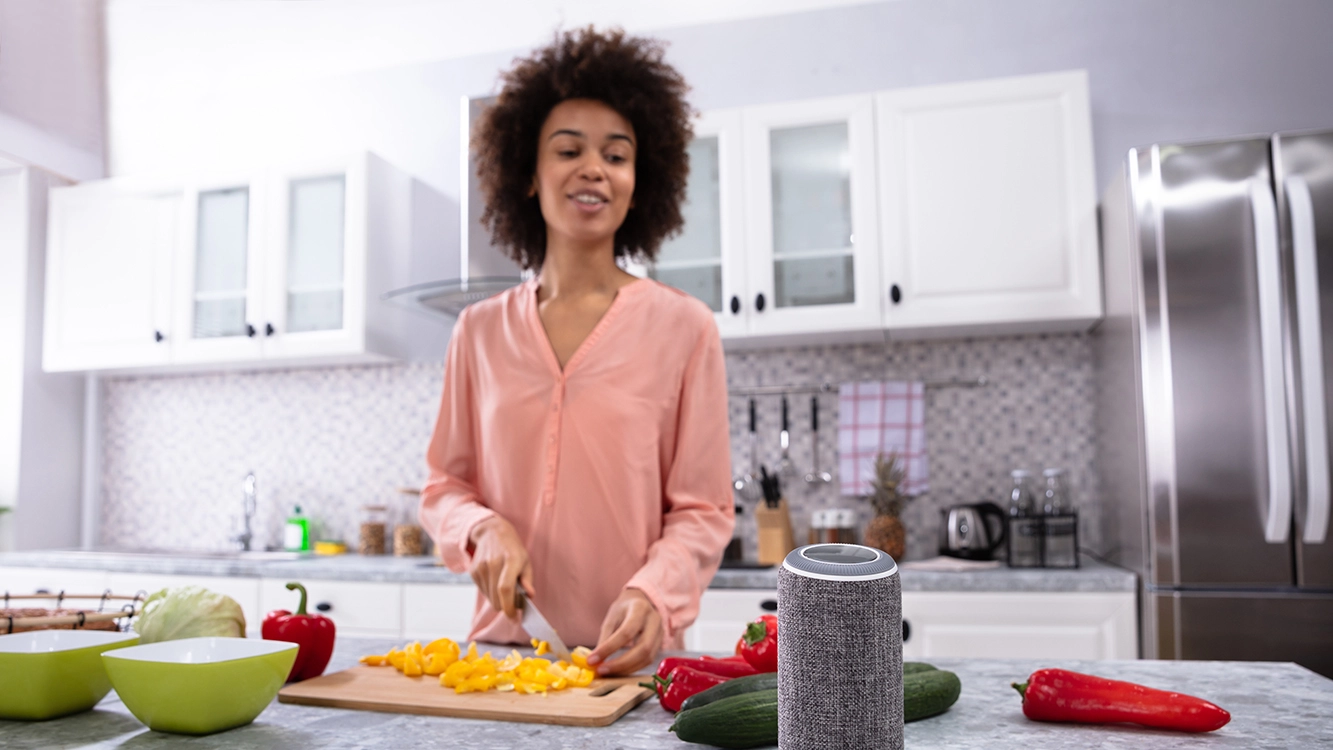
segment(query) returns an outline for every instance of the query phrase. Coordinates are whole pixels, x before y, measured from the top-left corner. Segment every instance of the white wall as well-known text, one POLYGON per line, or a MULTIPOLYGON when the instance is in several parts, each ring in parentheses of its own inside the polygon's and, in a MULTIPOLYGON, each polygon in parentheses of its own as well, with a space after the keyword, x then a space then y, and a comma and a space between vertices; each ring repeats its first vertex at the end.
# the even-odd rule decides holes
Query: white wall
POLYGON ((49 375, 41 372, 41 357, 47 188, 67 182, 37 169, 0 169, 0 505, 15 509, 0 521, 0 550, 79 546, 81 521, 84 378, 77 375, 49 375))
POLYGON ((104 89, 102 0, 0 0, 0 155, 80 180, 103 176, 104 128, 103 93, 104 89))
MULTIPOLYGON (((378 109, 380 98, 347 103, 320 83, 342 75, 432 61, 452 60, 532 47, 547 41, 558 26, 619 25, 631 31, 655 30, 859 4, 870 0, 685 0, 638 2, 619 0, 434 0, 321 0, 317 2, 206 0, 111 0, 107 12, 109 103, 112 174, 130 174, 262 161, 310 138, 307 150, 318 150, 345 140, 343 133, 364 139, 383 126, 430 127, 437 110, 427 106, 418 112, 378 109), (292 111, 315 113, 317 126, 295 142, 285 139, 292 111), (392 121, 412 114, 428 118, 399 124, 392 121)), ((474 86, 475 93, 489 90, 495 71, 494 65, 474 86)), ((457 101, 436 102, 451 110, 457 101)))

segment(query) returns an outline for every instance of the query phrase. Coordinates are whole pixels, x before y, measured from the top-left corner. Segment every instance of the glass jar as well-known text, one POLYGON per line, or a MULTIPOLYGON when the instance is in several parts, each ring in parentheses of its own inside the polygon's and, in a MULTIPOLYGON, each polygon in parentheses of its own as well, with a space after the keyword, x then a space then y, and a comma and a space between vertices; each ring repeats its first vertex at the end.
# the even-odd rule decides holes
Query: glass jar
POLYGON ((1043 520, 1037 512, 1036 502, 1033 490, 1031 472, 1019 469, 1011 472, 1011 487, 1009 499, 1008 538, 1008 563, 1010 567, 1040 567, 1042 563, 1043 520))
POLYGON ((1044 567, 1073 568, 1079 565, 1078 539, 1077 535, 1078 519, 1072 505, 1063 469, 1053 468, 1043 471, 1046 485, 1043 495, 1043 525, 1042 546, 1044 567))
POLYGON ((368 505, 362 507, 363 517, 360 526, 358 552, 362 555, 384 555, 386 551, 387 535, 387 506, 379 505, 368 505))

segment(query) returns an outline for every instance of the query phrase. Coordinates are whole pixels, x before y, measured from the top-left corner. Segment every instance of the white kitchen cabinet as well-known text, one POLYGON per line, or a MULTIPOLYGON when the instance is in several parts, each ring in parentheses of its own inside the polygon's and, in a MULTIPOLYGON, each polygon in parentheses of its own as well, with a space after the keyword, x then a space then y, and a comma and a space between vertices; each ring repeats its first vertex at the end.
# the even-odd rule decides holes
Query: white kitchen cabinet
POLYGON ((200 586, 210 591, 230 597, 240 605, 246 621, 247 634, 259 634, 263 615, 267 611, 260 607, 259 579, 254 578, 198 575, 174 575, 113 572, 109 574, 109 586, 115 594, 133 595, 141 591, 150 595, 162 589, 186 586, 200 586))
POLYGON ((464 644, 470 631, 478 590, 474 584, 441 584, 409 583, 403 585, 403 634, 405 639, 426 642, 442 637, 448 637, 464 644))
POLYGON ((874 109, 871 95, 821 99, 743 109, 745 231, 747 296, 740 301, 749 318, 749 335, 765 337, 841 331, 876 330, 882 327, 880 295, 880 251, 876 213, 874 109))
POLYGON ((1075 592, 903 592, 902 599, 905 639, 903 646, 905 659, 944 657, 1098 659, 1131 659, 1138 658, 1136 599, 1135 592, 1079 593, 1075 592))
POLYGON ((54 338, 56 357, 47 348, 46 370, 129 369, 177 370, 377 361, 410 357, 419 328, 406 310, 381 299, 381 294, 411 282, 409 265, 413 243, 428 239, 413 236, 413 178, 373 154, 363 153, 353 157, 251 173, 197 179, 146 197, 114 180, 54 190, 48 278, 48 342, 54 338))
POLYGON ((755 589, 707 589, 701 597, 699 615, 684 636, 685 648, 689 650, 732 653, 747 624, 763 614, 776 614, 777 598, 775 590, 755 589))
POLYGON ((182 191, 178 186, 156 185, 124 180, 107 180, 51 189, 47 238, 45 315, 43 337, 43 369, 47 371, 73 371, 163 365, 172 360, 172 282, 182 191))
POLYGON ((691 294, 705 303, 713 312, 721 337, 728 338, 744 336, 748 333, 750 310, 746 271, 742 193, 741 189, 744 171, 741 114, 739 110, 718 110, 703 113, 695 123, 695 138, 689 147, 690 171, 686 200, 681 209, 686 222, 681 234, 663 243, 655 264, 644 272, 647 276, 691 294))
MULTIPOLYGON (((398 638, 402 636, 403 622, 403 584, 376 582, 307 580, 302 582, 308 592, 307 611, 313 614, 321 614, 333 620, 339 634, 349 636, 398 638)), ((273 579, 259 579, 259 602, 264 612, 280 609, 294 611, 299 603, 299 592, 285 589, 289 578, 273 579)))
MULTIPOLYGON (((909 592, 902 593, 904 632, 903 654, 908 660, 941 657, 1109 659, 1133 659, 1138 657, 1136 603, 1134 592, 909 592)), ((731 653, 748 623, 764 613, 776 613, 777 591, 756 589, 708 589, 702 596, 698 618, 685 635, 685 647, 690 650, 731 653)))
POLYGON ((883 247, 883 324, 891 336, 951 335, 980 331, 1009 332, 1087 329, 1102 313, 1088 84, 1084 70, 1060 73, 888 91, 875 97, 878 136, 880 207, 883 247))
MULTIPOLYGON (((0 567, 0 594, 6 593, 13 594, 58 593, 64 590, 67 594, 90 595, 101 595, 109 586, 109 574, 105 571, 56 568, 12 567, 0 567)), ((112 591, 116 594, 134 595, 135 591, 112 591)), ((48 606, 45 602, 38 606, 48 606)))

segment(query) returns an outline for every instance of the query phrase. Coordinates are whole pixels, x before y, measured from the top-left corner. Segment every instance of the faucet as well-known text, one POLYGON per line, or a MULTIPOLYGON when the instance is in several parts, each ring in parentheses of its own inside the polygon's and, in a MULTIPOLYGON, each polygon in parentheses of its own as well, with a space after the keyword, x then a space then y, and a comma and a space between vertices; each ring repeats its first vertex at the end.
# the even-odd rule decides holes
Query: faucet
POLYGON ((256 477, 252 470, 245 477, 242 484, 243 500, 243 530, 229 538, 239 551, 250 551, 253 536, 251 522, 256 512, 257 503, 256 498, 256 477))

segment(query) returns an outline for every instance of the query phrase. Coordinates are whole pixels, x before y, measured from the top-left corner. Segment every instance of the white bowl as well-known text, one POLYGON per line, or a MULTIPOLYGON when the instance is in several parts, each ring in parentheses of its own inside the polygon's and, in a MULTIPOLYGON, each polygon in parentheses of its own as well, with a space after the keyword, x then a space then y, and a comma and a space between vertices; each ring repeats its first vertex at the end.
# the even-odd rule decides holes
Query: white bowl
POLYGON ((109 631, 71 630, 36 630, 0 636, 0 675, 21 675, 22 679, 0 679, 0 719, 43 720, 90 709, 104 697, 111 687, 101 659, 102 652, 132 645, 138 641, 138 634, 109 631))
POLYGON ((295 643, 255 639, 214 637, 174 640, 123 649, 103 656, 107 673, 120 698, 134 716, 154 730, 190 734, 207 734, 248 724, 263 711, 286 681, 299 647, 295 643))

